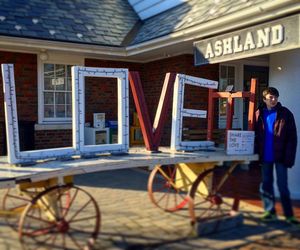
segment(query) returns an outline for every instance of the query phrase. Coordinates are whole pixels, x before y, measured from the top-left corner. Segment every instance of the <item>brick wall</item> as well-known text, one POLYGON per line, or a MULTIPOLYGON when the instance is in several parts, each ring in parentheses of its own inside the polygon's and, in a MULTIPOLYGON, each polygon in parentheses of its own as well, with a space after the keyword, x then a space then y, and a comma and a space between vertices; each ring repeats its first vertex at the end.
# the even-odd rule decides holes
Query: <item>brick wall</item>
MULTIPOLYGON (((35 54, 16 53, 6 52, 0 52, 0 63, 9 63, 14 64, 15 79, 18 117, 20 121, 33 121, 37 120, 37 102, 38 102, 37 98, 38 94, 37 89, 37 59, 35 54)), ((2 122, 4 119, 4 106, 0 104, 0 118, 2 122)), ((1 103, 3 103, 3 93, 4 92, 0 91, 0 95, 1 103)), ((2 83, 2 75, 1 73, 0 80, 1 89, 3 88, 2 83)))
MULTIPOLYGON (((218 65, 212 65, 197 67, 194 66, 194 60, 193 55, 182 55, 142 64, 123 62, 105 61, 90 59, 86 59, 86 66, 101 67, 120 67, 129 68, 130 71, 139 71, 147 104, 150 116, 153 122, 155 115, 163 84, 166 73, 171 72, 182 73, 214 80, 218 80, 218 65)), ((199 109, 207 109, 207 100, 208 92, 206 88, 199 88, 188 86, 187 85, 185 99, 185 107, 199 109)), ((171 108, 168 113, 168 119, 163 131, 162 145, 170 145, 171 117, 171 108)), ((190 126, 190 127, 205 128, 207 123, 206 119, 201 120, 199 119, 188 119, 184 122, 190 126)), ((134 105, 131 95, 130 98, 130 114, 132 119, 132 113, 134 109, 134 105)), ((107 110, 107 101, 102 107, 103 110, 107 110)), ((87 82, 87 90, 88 92, 91 84, 87 82)), ((86 104, 88 110, 91 110, 89 106, 90 104, 86 104)), ((88 114, 86 118, 90 118, 88 114)))
MULTIPOLYGON (((93 113, 102 112, 106 112, 106 120, 117 120, 117 82, 115 79, 91 77, 86 79, 85 86, 85 92, 86 122, 92 123, 93 119, 93 113)), ((131 71, 137 71, 142 72, 143 66, 142 64, 136 63, 116 61, 112 61, 91 59, 85 59, 85 65, 89 67, 96 67, 119 68, 127 68, 131 71)), ((130 92, 129 102, 130 104, 130 108, 129 112, 131 118, 134 110, 134 105, 132 97, 130 92)))
MULTIPOLYGON (((38 100, 37 98, 38 94, 37 89, 37 58, 35 54, 19 53, 6 52, 0 51, 0 63, 7 63, 14 64, 16 92, 17 107, 18 113, 18 118, 20 126, 32 122, 32 124, 37 121, 38 100)), ((5 139, 1 139, 5 137, 4 114, 4 106, 3 91, 0 91, 0 121, 2 124, 0 127, 1 138, 0 143, 0 153, 5 155, 6 151, 5 139)), ((24 131, 24 135, 22 134, 23 128, 22 126, 20 129, 20 142, 22 140, 28 131, 24 131)), ((2 74, 0 74, 0 86, 1 90, 3 89, 2 74)), ((30 144, 25 146, 25 142, 21 143, 22 147, 29 148, 30 144)))
MULTIPOLYGON (((166 72, 173 72, 193 75, 214 80, 218 80, 218 65, 212 65, 197 67, 193 67, 194 60, 192 55, 180 55, 182 56, 173 57, 147 63, 136 63, 116 61, 89 59, 85 59, 85 65, 92 67, 108 67, 127 68, 131 71, 139 71, 151 119, 153 121, 158 103, 166 72)), ((15 75, 17 95, 17 104, 19 121, 27 124, 35 124, 38 120, 38 109, 37 105, 38 101, 37 82, 37 58, 35 54, 0 52, 0 63, 13 63, 15 68, 15 75)), ((117 120, 117 102, 116 80, 107 78, 94 78, 90 77, 86 79, 86 92, 85 96, 86 104, 86 122, 92 123, 93 119, 93 113, 98 112, 105 112, 107 120, 117 120)), ((34 132, 33 144, 35 149, 62 147, 72 146, 72 134, 71 130, 47 130, 41 131, 39 130, 34 132)), ((199 109, 207 109, 207 89, 187 86, 185 98, 185 107, 199 109)), ((5 152, 4 110, 3 105, 0 105, 0 122, 2 122, 0 129, 2 136, 0 139, 0 153, 5 152)), ((170 145, 171 117, 171 110, 169 110, 168 120, 163 132, 163 136, 162 145, 170 145)), ((192 121, 185 121, 191 126, 206 128, 206 120, 193 119, 192 121)), ((130 91, 130 122, 132 122, 132 114, 135 109, 132 97, 130 91)), ((0 102, 3 103, 3 94, 0 90, 0 102)), ((23 145, 22 148, 29 148, 33 145, 23 145)), ((2 89, 2 79, 0 75, 1 84, 2 89)))
POLYGON ((38 130, 36 131, 35 132, 35 149, 60 148, 61 147, 71 147, 72 145, 72 130, 38 130))
MULTIPOLYGON (((181 73, 213 80, 218 80, 218 65, 213 65, 197 67, 194 66, 194 60, 193 55, 183 55, 175 57, 168 58, 153 62, 145 63, 142 73, 142 80, 144 84, 144 91, 146 96, 146 100, 150 111, 150 115, 152 120, 154 119, 157 106, 159 99, 164 78, 166 73, 169 72, 181 73)), ((207 109, 207 97, 208 93, 206 88, 199 88, 186 85, 186 91, 185 89, 184 108, 207 109)), ((161 145, 170 145, 171 117, 171 110, 169 110, 167 122, 164 128, 161 145)), ((206 119, 184 119, 184 124, 189 124, 189 127, 205 128, 207 123, 206 119)))

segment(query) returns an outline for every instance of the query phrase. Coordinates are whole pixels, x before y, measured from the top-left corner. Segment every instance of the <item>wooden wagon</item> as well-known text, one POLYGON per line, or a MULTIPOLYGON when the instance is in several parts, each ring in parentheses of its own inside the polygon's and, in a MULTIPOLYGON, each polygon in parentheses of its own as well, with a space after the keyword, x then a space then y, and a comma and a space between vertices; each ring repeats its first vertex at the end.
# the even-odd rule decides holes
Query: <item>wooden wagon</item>
MULTIPOLYGON (((180 74, 167 73, 153 126, 151 127, 139 78, 138 73, 122 69, 79 67, 72 67, 72 108, 73 142, 72 147, 29 151, 19 151, 18 122, 13 65, 3 64, 2 69, 5 105, 6 131, 8 146, 7 159, 0 159, 0 188, 8 188, 3 200, 0 214, 5 216, 8 222, 19 234, 20 239, 26 249, 34 249, 38 246, 51 249, 91 249, 99 233, 101 221, 100 209, 93 196, 73 183, 73 175, 116 169, 140 167, 149 167, 153 169, 149 176, 148 189, 150 199, 157 206, 168 212, 173 212, 188 205, 192 224, 211 218, 216 218, 235 213, 238 209, 239 200, 231 191, 236 191, 230 180, 231 174, 239 163, 246 163, 257 159, 256 154, 228 155, 223 150, 215 149, 212 141, 182 141, 182 117, 205 118, 207 111, 184 108, 184 88, 186 84, 213 89, 217 88, 218 82, 180 74), (84 145, 84 80, 86 76, 99 77, 111 77, 117 79, 118 103, 118 143, 99 145, 84 145), (146 148, 142 150, 130 149, 128 137, 129 118, 129 86, 129 80, 141 126, 146 148), (166 118, 172 93, 173 101, 171 142, 170 148, 159 148, 162 128, 166 118), (226 162, 226 167, 219 171, 226 162)), ((208 125, 208 137, 211 137, 213 110, 209 106, 208 125)), ((254 99, 253 91, 247 95, 252 103, 254 99)), ((231 105, 233 96, 229 93, 226 97, 231 105)), ((211 100, 215 97, 210 90, 211 100)), ((249 121, 254 117, 251 113, 249 121)))
POLYGON ((91 249, 99 233, 101 222, 100 210, 96 201, 91 194, 73 184, 73 175, 116 169, 140 167, 149 167, 154 168, 149 176, 148 189, 150 200, 157 206, 168 212, 173 212, 187 206, 192 223, 236 213, 238 210, 239 198, 232 192, 223 188, 229 186, 233 187, 229 177, 239 163, 245 163, 257 159, 257 155, 226 155, 221 149, 214 152, 204 152, 174 153, 164 148, 162 152, 149 154, 145 151, 138 150, 122 156, 104 155, 89 159, 76 159, 65 161, 55 161, 43 162, 33 166, 21 167, 12 167, 2 162, 0 166, 0 188, 7 188, 6 194, 3 198, 0 214, 5 216, 8 223, 18 232, 21 242, 29 249, 36 249, 36 245, 51 249, 91 249), (227 162, 226 171, 219 174, 218 169, 227 162))

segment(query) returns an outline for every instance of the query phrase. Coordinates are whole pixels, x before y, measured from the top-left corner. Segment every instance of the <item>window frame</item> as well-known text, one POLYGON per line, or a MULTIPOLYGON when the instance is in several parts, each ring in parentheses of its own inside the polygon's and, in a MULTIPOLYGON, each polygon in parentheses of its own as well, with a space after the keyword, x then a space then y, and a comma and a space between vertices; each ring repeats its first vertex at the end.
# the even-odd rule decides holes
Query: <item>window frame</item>
MULTIPOLYGON (((233 64, 229 64, 225 63, 227 64, 220 64, 219 67, 219 91, 225 91, 224 89, 222 90, 220 89, 221 83, 221 67, 223 66, 227 67, 227 73, 228 71, 228 67, 233 67, 234 69, 234 74, 233 81, 234 79, 233 87, 234 91, 237 87, 237 66, 233 64)), ((218 109, 219 111, 219 115, 220 119, 222 117, 226 117, 226 112, 225 110, 225 114, 221 113, 221 107, 222 103, 221 99, 223 98, 220 98, 219 103, 218 109)), ((231 84, 227 84, 227 86, 229 85, 233 85, 231 84)))
MULTIPOLYGON (((237 91, 240 87, 239 85, 240 73, 240 65, 237 63, 220 63, 219 66, 219 81, 221 84, 221 66, 232 67, 234 68, 234 86, 233 91, 237 91)), ((240 128, 240 115, 239 100, 235 100, 237 101, 234 101, 234 111, 233 115, 232 128, 240 128)), ((221 129, 225 129, 226 127, 226 118, 227 116, 225 112, 225 114, 221 114, 220 112, 221 108, 221 98, 218 103, 218 128, 221 129)), ((220 90, 219 88, 219 91, 223 91, 225 90, 220 90)))
MULTIPOLYGON (((84 58, 71 58, 70 56, 66 55, 60 55, 50 54, 52 55, 48 56, 52 58, 48 60, 41 60, 39 57, 38 62, 38 124, 71 124, 72 122, 72 117, 67 118, 67 117, 46 118, 45 116, 44 109, 44 83, 45 85, 44 78, 44 64, 60 64, 68 66, 83 66, 84 64, 84 58)), ((72 95, 72 89, 71 91, 71 97, 72 95)))

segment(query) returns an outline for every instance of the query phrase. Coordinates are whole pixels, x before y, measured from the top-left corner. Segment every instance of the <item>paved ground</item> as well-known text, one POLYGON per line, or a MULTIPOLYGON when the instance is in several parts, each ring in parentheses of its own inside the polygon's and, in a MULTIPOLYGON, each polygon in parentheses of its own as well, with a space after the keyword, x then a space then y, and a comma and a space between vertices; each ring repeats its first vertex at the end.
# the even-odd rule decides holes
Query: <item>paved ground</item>
MULTIPOLYGON (((188 213, 185 209, 178 213, 167 213, 155 207, 149 200, 146 188, 147 184, 148 174, 141 170, 133 169, 116 170, 76 176, 75 183, 86 190, 93 195, 101 209, 101 232, 96 243, 96 249, 113 250, 148 250, 152 249, 163 250, 169 249, 176 250, 209 249, 207 250, 230 249, 239 249, 243 250, 258 249, 300 249, 300 229, 294 229, 280 221, 275 223, 265 224, 259 222, 258 217, 262 212, 258 207, 244 203, 240 206, 244 216, 244 221, 243 225, 233 229, 206 236, 198 237, 193 229, 190 225, 188 213)), ((5 223, 2 217, 0 220, 0 250, 15 250, 22 249, 17 237, 17 233, 12 231, 5 223)), ((1 196, 5 190, 0 190, 1 196)))

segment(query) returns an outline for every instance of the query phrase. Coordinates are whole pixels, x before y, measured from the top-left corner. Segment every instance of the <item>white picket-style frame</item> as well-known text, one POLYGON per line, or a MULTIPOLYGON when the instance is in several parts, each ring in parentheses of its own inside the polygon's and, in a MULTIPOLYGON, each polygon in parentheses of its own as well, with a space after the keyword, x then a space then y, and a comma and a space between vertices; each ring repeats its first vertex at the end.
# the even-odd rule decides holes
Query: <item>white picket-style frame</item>
POLYGON ((85 154, 102 153, 106 152, 113 153, 124 153, 128 152, 129 146, 129 97, 128 74, 128 69, 116 68, 100 68, 77 66, 72 66, 72 103, 76 106, 73 106, 73 147, 81 153, 85 154), (114 144, 88 145, 84 145, 84 135, 85 113, 85 77, 94 77, 117 78, 118 104, 118 143, 114 144))
POLYGON ((14 68, 13 64, 1 64, 2 75, 3 81, 4 101, 5 115, 6 127, 6 131, 8 159, 7 159, 10 164, 26 163, 34 161, 41 159, 49 159, 61 157, 70 157, 76 153, 76 151, 74 147, 55 148, 47 149, 24 151, 20 151, 19 135, 18 120, 16 100, 16 94, 14 74, 14 68))
POLYGON ((171 149, 176 151, 183 150, 189 151, 202 149, 209 148, 214 146, 214 142, 210 141, 182 141, 183 117, 206 118, 207 114, 207 110, 184 109, 184 88, 186 84, 193 85, 193 86, 209 88, 216 89, 218 88, 218 82, 202 78, 195 77, 187 75, 181 74, 177 74, 174 85, 173 100, 172 122, 171 143, 171 149))

